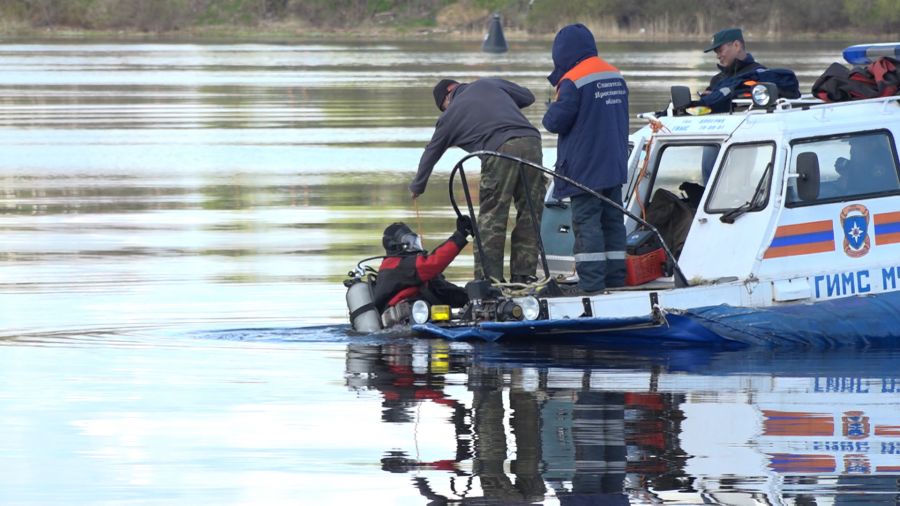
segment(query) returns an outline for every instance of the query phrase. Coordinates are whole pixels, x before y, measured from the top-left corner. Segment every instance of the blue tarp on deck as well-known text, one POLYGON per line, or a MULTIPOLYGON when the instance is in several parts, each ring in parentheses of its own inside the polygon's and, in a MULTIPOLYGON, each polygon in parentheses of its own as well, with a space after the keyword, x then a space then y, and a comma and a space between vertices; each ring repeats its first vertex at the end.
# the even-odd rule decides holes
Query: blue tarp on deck
POLYGON ((796 304, 764 308, 748 308, 723 305, 692 309, 685 312, 685 316, 725 339, 751 345, 803 346, 824 347, 851 345, 892 345, 900 341, 900 291, 867 296, 857 296, 814 303, 796 304))

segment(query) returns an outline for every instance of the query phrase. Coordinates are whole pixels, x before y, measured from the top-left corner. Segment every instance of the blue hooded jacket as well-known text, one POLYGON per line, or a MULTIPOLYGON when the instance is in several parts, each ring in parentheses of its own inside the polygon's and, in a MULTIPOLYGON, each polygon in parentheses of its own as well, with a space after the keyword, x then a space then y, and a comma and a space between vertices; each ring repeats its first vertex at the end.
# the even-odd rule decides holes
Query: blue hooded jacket
MULTIPOLYGON (((551 104, 541 122, 548 131, 559 134, 556 171, 594 190, 611 188, 626 183, 628 144, 628 92, 626 83, 619 70, 598 57, 593 35, 584 25, 574 24, 562 28, 554 40, 552 52, 554 70, 547 78, 557 89, 557 100, 551 104)), ((561 180, 555 180, 554 197, 561 198, 583 193, 579 189, 561 180)))

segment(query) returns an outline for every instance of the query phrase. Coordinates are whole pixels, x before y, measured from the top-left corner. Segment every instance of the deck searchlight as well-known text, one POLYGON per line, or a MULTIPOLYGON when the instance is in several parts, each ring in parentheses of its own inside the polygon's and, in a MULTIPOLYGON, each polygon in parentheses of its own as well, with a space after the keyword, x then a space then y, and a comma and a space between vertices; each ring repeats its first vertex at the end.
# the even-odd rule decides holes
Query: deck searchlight
POLYGON ((751 98, 754 105, 758 107, 768 107, 774 104, 775 100, 777 100, 779 96, 779 92, 776 85, 772 83, 760 83, 753 86, 751 90, 751 98))

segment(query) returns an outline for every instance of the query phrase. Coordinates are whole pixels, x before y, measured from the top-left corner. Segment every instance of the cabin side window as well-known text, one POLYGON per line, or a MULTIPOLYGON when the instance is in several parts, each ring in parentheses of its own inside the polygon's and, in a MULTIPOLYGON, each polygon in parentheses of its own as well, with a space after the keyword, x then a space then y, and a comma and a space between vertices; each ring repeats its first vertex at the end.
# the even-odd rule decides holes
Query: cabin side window
POLYGON ((790 174, 786 198, 788 208, 817 203, 849 200, 857 197, 898 192, 900 188, 894 144, 889 131, 882 130, 821 138, 797 140, 792 143, 790 174))
POLYGON ((763 209, 768 200, 775 146, 772 142, 761 144, 737 144, 729 147, 716 178, 712 192, 706 204, 706 213, 719 213, 728 212, 740 208, 748 212, 763 209))

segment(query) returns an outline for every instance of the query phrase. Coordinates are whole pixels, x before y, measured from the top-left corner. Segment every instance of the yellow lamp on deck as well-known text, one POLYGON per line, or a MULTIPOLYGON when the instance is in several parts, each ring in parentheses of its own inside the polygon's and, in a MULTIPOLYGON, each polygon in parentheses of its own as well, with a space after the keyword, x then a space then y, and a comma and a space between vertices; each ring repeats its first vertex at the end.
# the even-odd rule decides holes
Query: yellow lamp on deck
POLYGON ((451 317, 451 310, 449 305, 433 305, 431 308, 431 321, 449 321, 451 317))

